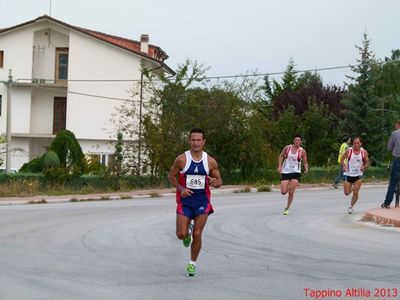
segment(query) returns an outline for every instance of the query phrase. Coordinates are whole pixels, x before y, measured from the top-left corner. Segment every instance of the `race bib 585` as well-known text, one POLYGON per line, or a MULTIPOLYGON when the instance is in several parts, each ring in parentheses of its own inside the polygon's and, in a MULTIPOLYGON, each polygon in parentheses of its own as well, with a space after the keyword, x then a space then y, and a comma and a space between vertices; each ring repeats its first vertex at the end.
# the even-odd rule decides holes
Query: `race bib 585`
POLYGON ((190 189, 203 189, 205 188, 205 184, 206 176, 202 175, 186 175, 186 187, 190 189))

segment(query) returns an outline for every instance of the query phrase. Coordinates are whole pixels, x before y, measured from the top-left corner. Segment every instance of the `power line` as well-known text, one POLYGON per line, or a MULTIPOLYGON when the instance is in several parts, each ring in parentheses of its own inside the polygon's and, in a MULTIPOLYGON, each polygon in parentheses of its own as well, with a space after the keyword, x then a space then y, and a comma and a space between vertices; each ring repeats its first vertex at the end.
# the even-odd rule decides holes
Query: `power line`
POLYGON ((56 91, 61 92, 65 94, 74 94, 79 95, 96 98, 106 99, 122 101, 126 102, 141 102, 138 100, 134 100, 126 98, 122 98, 105 96, 92 94, 79 92, 71 91, 70 90, 64 91, 60 90, 56 88, 46 87, 42 86, 38 85, 40 86, 34 86, 37 88, 48 90, 56 91))
MULTIPOLYGON (((397 63, 397 61, 384 61, 380 62, 376 62, 367 64, 355 64, 336 66, 316 68, 309 69, 295 70, 292 72, 297 73, 313 72, 326 71, 333 70, 346 69, 357 67, 365 65, 381 65, 391 63, 397 63)), ((205 80, 226 79, 235 78, 258 77, 263 77, 268 76, 281 75, 285 74, 286 70, 285 71, 271 72, 264 73, 244 74, 229 75, 211 76, 206 76, 202 78, 205 80)), ((64 81, 71 82, 140 82, 142 79, 68 79, 64 81)), ((20 78, 15 81, 27 81, 31 82, 32 79, 20 78)), ((54 81, 54 79, 43 79, 49 81, 54 81)), ((160 79, 155 78, 154 81, 159 81, 160 79)), ((183 78, 183 80, 187 80, 190 78, 183 78)))
MULTIPOLYGON (((134 100, 127 98, 123 98, 106 96, 74 91, 69 90, 65 91, 55 88, 43 86, 39 83, 36 88, 61 92, 65 94, 72 94, 96 98, 114 100, 126 102, 135 102, 140 103, 140 100, 134 100)), ((277 75, 282 75, 287 71, 281 71, 279 72, 262 73, 234 75, 214 76, 204 77, 204 80, 224 79, 237 78, 257 77, 261 77, 277 75)), ((355 65, 339 66, 298 70, 292 71, 295 73, 315 72, 320 71, 335 70, 340 69, 351 68, 364 65, 362 64, 353 64, 355 65)), ((141 81, 139 80, 130 80, 116 79, 100 80, 93 79, 89 80, 68 80, 66 81, 95 82, 128 82, 141 81)), ((397 61, 386 61, 384 62, 377 62, 369 65, 380 65, 390 63, 397 63, 397 61)), ((19 79, 16 81, 27 80, 31 81, 31 79, 19 79)))

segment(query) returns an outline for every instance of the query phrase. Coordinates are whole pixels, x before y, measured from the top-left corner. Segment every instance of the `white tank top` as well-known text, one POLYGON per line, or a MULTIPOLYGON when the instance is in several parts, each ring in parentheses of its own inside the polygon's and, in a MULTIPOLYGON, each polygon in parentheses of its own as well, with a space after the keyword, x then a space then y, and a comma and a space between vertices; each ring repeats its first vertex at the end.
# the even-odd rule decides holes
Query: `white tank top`
POLYGON ((282 167, 281 173, 284 174, 297 173, 301 173, 301 151, 303 151, 304 150, 300 147, 295 153, 292 153, 292 147, 290 144, 288 151, 287 156, 284 161, 282 167))
POLYGON ((363 165, 363 153, 364 149, 360 147, 360 151, 357 155, 352 148, 349 148, 349 152, 350 160, 349 158, 347 159, 348 171, 344 172, 344 175, 354 177, 363 175, 363 171, 362 173, 361 168, 363 165))

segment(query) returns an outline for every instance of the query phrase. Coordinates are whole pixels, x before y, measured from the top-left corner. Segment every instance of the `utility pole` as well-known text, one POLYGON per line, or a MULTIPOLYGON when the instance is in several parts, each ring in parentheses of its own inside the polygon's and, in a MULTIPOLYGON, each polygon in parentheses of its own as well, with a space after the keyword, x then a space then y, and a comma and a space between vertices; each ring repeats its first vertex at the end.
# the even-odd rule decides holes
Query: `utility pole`
POLYGON ((141 74, 140 87, 140 95, 139 114, 139 126, 138 143, 139 141, 138 150, 138 175, 142 174, 141 173, 141 149, 142 137, 141 139, 142 133, 142 111, 143 93, 143 77, 144 73, 142 70, 141 74))
POLYGON ((142 116, 143 96, 143 78, 144 74, 159 69, 163 67, 163 63, 159 66, 149 70, 145 70, 141 72, 140 87, 140 101, 139 108, 139 121, 138 148, 138 175, 141 175, 141 158, 142 138, 142 116))
POLYGON ((7 107, 6 128, 6 173, 10 173, 11 155, 10 151, 11 135, 11 101, 12 85, 13 79, 12 75, 12 71, 13 70, 9 69, 9 73, 8 80, 6 84, 7 88, 7 107))

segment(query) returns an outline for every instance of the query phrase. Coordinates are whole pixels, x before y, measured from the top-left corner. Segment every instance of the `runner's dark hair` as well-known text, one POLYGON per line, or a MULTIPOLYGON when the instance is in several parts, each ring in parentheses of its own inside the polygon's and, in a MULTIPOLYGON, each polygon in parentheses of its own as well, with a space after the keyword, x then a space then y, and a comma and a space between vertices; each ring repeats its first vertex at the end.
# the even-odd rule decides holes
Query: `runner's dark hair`
POLYGON ((207 138, 205 137, 205 133, 203 129, 199 128, 192 128, 190 132, 190 137, 192 133, 201 133, 203 137, 203 139, 207 138))

